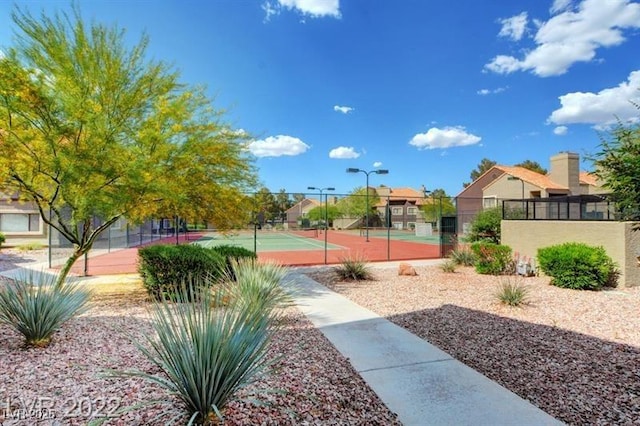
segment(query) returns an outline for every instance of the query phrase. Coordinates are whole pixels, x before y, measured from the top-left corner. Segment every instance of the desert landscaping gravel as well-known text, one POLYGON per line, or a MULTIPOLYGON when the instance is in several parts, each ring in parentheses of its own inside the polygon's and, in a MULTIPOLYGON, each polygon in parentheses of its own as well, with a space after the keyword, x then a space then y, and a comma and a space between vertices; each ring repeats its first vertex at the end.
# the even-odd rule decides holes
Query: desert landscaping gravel
MULTIPOLYGON (((108 379, 102 376, 106 369, 123 370, 139 369, 158 374, 158 369, 144 358, 128 336, 140 339, 151 332, 147 308, 149 304, 143 290, 124 295, 116 289, 112 292, 100 291, 92 299, 90 311, 67 322, 55 336, 49 347, 42 349, 24 349, 20 336, 5 325, 0 325, 0 425, 85 425, 91 419, 115 412, 119 408, 154 400, 161 400, 176 407, 178 402, 170 398, 163 389, 135 378, 108 379)), ((283 318, 284 325, 272 342, 269 356, 276 361, 273 371, 242 391, 239 399, 232 402, 225 412, 225 425, 399 425, 394 413, 390 412, 346 360, 330 343, 296 308, 286 308, 283 318)), ((164 420, 154 419, 167 405, 143 408, 109 420, 108 425, 145 425, 165 424, 164 420)), ((12 259, 4 264, 15 265, 18 254, 1 250, 0 258, 10 253, 12 259)), ((31 253, 31 263, 37 260, 37 253, 31 253)))
POLYGON ((372 267, 374 280, 359 282, 339 282, 329 267, 308 273, 311 277, 359 304, 385 317, 444 350, 456 358, 519 395, 565 423, 576 425, 640 425, 640 288, 615 289, 597 292, 562 289, 549 285, 549 279, 542 277, 500 277, 479 275, 471 268, 460 268, 454 273, 445 273, 437 266, 415 266, 418 276, 398 276, 398 268, 372 267), (529 302, 522 307, 507 307, 496 299, 499 284, 506 281, 520 282, 529 289, 529 302))
MULTIPOLYGON (((358 282, 338 282, 331 267, 310 268, 303 271, 324 285, 418 335, 569 425, 640 425, 640 288, 615 289, 596 292, 561 289, 550 285, 547 277, 514 278, 477 275, 472 268, 460 268, 454 273, 444 273, 437 265, 415 266, 418 276, 398 276, 398 267, 372 263, 373 280, 358 282), (520 307, 506 307, 495 297, 500 283, 517 281, 529 288, 528 303, 520 307)), ((88 419, 111 409, 156 399, 175 404, 162 389, 136 379, 105 379, 101 375, 105 368, 123 370, 134 368, 157 372, 124 334, 141 337, 150 332, 145 293, 141 290, 135 294, 102 293, 93 298, 91 310, 66 324, 55 336, 52 344, 43 350, 23 349, 18 334, 0 324, 0 425, 34 424, 33 420, 3 419, 2 414, 41 400, 54 406, 58 419, 41 421, 37 424, 86 424, 88 419), (68 418, 59 419, 66 411, 68 418)), ((285 310, 285 326, 273 342, 271 356, 278 360, 274 371, 246 389, 241 400, 232 402, 225 413, 227 424, 356 425, 391 425, 400 423, 323 335, 294 307, 285 310), (263 402, 257 406, 250 398, 263 402)), ((114 425, 147 425, 162 408, 156 405, 133 412, 108 422, 114 425)), ((1 252, 0 268, 21 263, 21 254, 1 252)), ((36 253, 31 253, 29 262, 42 261, 36 253)))

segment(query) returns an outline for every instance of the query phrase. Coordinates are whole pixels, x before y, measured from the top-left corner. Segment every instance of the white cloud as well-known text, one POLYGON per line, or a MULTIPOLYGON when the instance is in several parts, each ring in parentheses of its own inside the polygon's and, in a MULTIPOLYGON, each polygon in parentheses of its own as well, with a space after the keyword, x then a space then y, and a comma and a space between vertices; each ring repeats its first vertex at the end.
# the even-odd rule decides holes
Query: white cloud
POLYGON ((557 125, 579 123, 592 124, 598 127, 604 127, 616 123, 618 119, 624 122, 635 121, 639 112, 632 102, 640 104, 640 69, 630 73, 627 81, 621 83, 616 87, 603 89, 597 93, 587 92, 578 92, 568 93, 559 97, 561 107, 551 113, 547 121, 557 125))
POLYGON ((267 1, 263 3, 262 8, 266 14, 265 21, 269 20, 271 16, 279 14, 282 9, 294 10, 306 16, 314 18, 329 17, 340 18, 341 16, 339 4, 339 0, 277 0, 273 1, 267 1))
POLYGON ((376 168, 378 168, 382 166, 384 164, 381 162, 377 161, 373 163, 373 167, 376 168))
POLYGON ((497 94, 503 92, 509 88, 507 87, 498 87, 500 88, 492 89, 481 89, 477 91, 477 94, 482 96, 486 96, 492 94, 497 94))
POLYGON ((624 42, 623 29, 640 28, 640 4, 630 2, 630 0, 584 0, 579 5, 576 11, 568 9, 570 2, 556 1, 551 10, 562 11, 545 22, 539 22, 539 27, 534 39, 536 47, 528 52, 523 59, 505 55, 498 55, 489 63, 485 65, 485 69, 502 74, 528 70, 539 76, 544 77, 564 74, 575 62, 588 62, 594 59, 599 48, 616 46, 624 42))
POLYGON ((550 13, 553 14, 567 10, 571 4, 571 0, 555 0, 551 8, 550 9, 550 13))
POLYGON ((353 107, 345 106, 334 105, 333 110, 337 112, 340 112, 344 114, 347 114, 353 111, 354 109, 353 107))
POLYGON ((565 126, 558 126, 554 128, 553 132, 555 135, 562 136, 567 134, 568 130, 569 129, 565 126))
POLYGON ((476 144, 481 141, 481 137, 466 132, 465 128, 461 126, 454 127, 446 127, 441 129, 433 127, 429 129, 426 133, 420 133, 415 135, 408 144, 415 146, 419 149, 427 149, 446 148, 458 146, 464 146, 476 144))
POLYGON ((354 159, 359 157, 361 155, 352 147, 344 147, 342 146, 332 149, 329 154, 329 157, 335 159, 354 159))
POLYGON ((261 157, 296 156, 306 152, 310 147, 301 140, 292 136, 282 135, 268 137, 263 140, 252 141, 249 145, 249 149, 256 157, 261 157))
POLYGON ((279 14, 279 10, 278 6, 269 1, 267 1, 262 4, 262 8, 265 13, 265 16, 264 21, 266 22, 270 21, 271 17, 279 14))
POLYGON ((526 30, 528 19, 527 12, 523 12, 518 15, 508 18, 500 19, 499 22, 503 25, 498 35, 502 37, 506 37, 516 41, 520 40, 523 36, 526 30))

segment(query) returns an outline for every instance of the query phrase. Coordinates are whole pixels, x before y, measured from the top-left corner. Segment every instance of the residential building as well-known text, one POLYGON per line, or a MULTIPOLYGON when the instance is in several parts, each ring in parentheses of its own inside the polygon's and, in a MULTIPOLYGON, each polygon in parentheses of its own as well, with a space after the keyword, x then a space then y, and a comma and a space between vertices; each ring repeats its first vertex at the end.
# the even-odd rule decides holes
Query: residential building
POLYGON ((374 188, 379 199, 375 207, 383 221, 388 226, 398 229, 414 229, 417 222, 424 222, 423 217, 420 213, 419 208, 426 202, 425 193, 408 187, 392 188, 384 186, 374 188))
POLYGON ((607 193, 594 175, 579 170, 579 155, 571 152, 562 152, 551 157, 549 171, 546 175, 532 171, 522 167, 495 165, 459 193, 456 199, 458 215, 458 233, 466 234, 471 222, 477 213, 483 209, 501 206, 501 200, 510 199, 519 199, 524 200, 586 195, 594 195, 607 193))

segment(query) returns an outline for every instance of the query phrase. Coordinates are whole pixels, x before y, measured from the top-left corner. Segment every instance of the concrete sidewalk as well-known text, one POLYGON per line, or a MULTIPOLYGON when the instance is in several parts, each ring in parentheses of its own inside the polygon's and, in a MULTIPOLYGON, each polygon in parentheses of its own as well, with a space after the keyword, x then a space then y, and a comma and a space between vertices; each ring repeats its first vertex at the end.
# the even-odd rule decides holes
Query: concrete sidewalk
POLYGON ((562 423, 518 396, 453 358, 448 354, 415 335, 319 284, 299 271, 291 270, 287 287, 291 292, 298 307, 349 361, 367 383, 404 425, 519 425, 561 425, 562 423))

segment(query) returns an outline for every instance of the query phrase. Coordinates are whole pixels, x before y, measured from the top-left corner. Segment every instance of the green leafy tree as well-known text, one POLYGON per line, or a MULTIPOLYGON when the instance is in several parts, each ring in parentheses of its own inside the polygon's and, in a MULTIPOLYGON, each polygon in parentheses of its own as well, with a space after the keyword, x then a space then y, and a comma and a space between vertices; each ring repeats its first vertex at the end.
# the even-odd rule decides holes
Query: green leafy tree
POLYGON ((289 195, 285 189, 280 189, 278 193, 275 196, 275 201, 277 206, 278 214, 278 218, 284 218, 285 212, 294 205, 289 195))
POLYGON ((306 198, 305 194, 300 193, 297 193, 293 194, 293 203, 294 205, 302 201, 306 198))
POLYGON ((484 210, 477 214, 471 225, 471 231, 467 237, 467 241, 472 242, 488 242, 496 244, 500 244, 501 236, 501 228, 502 212, 500 208, 493 208, 484 210))
POLYGON ((37 19, 17 6, 11 15, 17 28, 16 42, 0 61, 0 192, 19 194, 21 200, 34 203, 43 220, 73 244, 74 250, 60 272, 58 283, 62 283, 75 261, 90 250, 97 236, 122 216, 134 221, 155 217, 179 215, 184 218, 205 220, 222 229, 242 219, 236 212, 246 190, 255 184, 256 177, 252 159, 246 150, 247 134, 233 130, 221 120, 221 114, 213 109, 202 88, 191 88, 179 82, 179 75, 165 64, 144 59, 149 40, 145 37, 130 48, 121 29, 95 23, 85 24, 77 7, 72 14, 57 13, 51 18, 43 14, 37 19))
POLYGON ((337 205, 341 216, 354 218, 359 217, 363 218, 367 216, 367 210, 370 220, 375 219, 378 213, 374 210, 374 206, 380 202, 380 198, 374 188, 368 188, 368 205, 367 202, 367 193, 365 187, 356 187, 350 194, 339 201, 337 205))
POLYGON ((254 195, 254 200, 253 205, 256 213, 259 217, 262 222, 269 221, 277 217, 279 209, 277 203, 275 196, 271 192, 268 188, 262 186, 254 195))
POLYGON ((426 222, 436 222, 441 216, 454 215, 456 212, 456 208, 452 201, 452 197, 448 196, 443 189, 434 189, 424 201, 424 204, 420 206, 420 209, 426 222))
POLYGON ((336 219, 340 217, 340 212, 339 208, 335 205, 330 205, 326 206, 322 206, 314 207, 308 212, 307 216, 310 221, 325 222, 325 216, 326 214, 327 222, 330 224, 336 219))
POLYGON ((603 186, 611 191, 611 197, 615 204, 621 220, 640 220, 640 125, 624 125, 620 122, 617 127, 612 130, 608 138, 602 138, 600 149, 592 158, 596 170, 594 174, 604 182, 603 186))
POLYGON ((545 175, 548 173, 547 169, 543 168, 538 162, 530 160, 526 160, 522 162, 514 165, 517 167, 522 167, 529 170, 545 175))
MULTIPOLYGON (((475 169, 471 171, 470 176, 472 182, 471 183, 480 177, 483 174, 497 164, 496 162, 487 158, 483 158, 475 169)), ((471 184, 469 183, 464 183, 463 186, 466 187, 471 184)))

